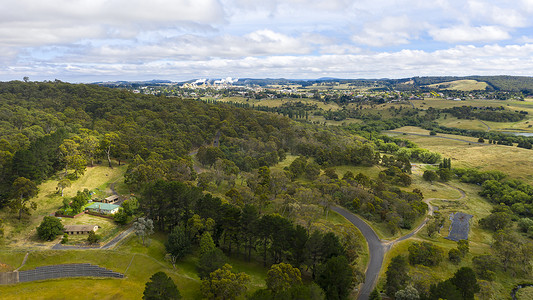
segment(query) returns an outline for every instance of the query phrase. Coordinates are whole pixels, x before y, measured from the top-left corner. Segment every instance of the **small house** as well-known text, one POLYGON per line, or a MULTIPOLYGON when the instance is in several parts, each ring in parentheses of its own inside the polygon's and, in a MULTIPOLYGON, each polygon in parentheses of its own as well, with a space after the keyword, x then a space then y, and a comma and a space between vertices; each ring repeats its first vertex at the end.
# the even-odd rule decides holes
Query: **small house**
POLYGON ((110 196, 104 199, 102 202, 107 203, 114 203, 119 200, 119 196, 117 195, 113 195, 111 196, 110 196))
POLYGON ((86 209, 90 212, 107 215, 112 215, 118 212, 120 206, 118 205, 107 203, 93 203, 93 204, 87 207, 86 209))
POLYGON ((64 228, 64 232, 70 235, 87 234, 89 234, 91 231, 94 232, 98 230, 98 225, 65 225, 64 228))

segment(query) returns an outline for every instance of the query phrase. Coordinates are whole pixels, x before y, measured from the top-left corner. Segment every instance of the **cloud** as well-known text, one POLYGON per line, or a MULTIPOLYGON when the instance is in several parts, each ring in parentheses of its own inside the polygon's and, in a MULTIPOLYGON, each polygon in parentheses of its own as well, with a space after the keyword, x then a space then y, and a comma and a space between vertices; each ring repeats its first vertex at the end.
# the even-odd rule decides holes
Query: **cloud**
POLYGON ((361 32, 352 36, 352 40, 356 43, 376 47, 395 45, 408 44, 411 39, 416 38, 418 32, 421 28, 420 24, 415 24, 408 16, 397 16, 393 17, 386 17, 381 20, 367 24, 361 32))
POLYGON ((442 28, 430 30, 429 33, 433 38, 435 40, 450 43, 486 42, 490 42, 509 39, 511 37, 509 33, 501 27, 495 26, 481 26, 477 27, 465 26, 453 26, 455 27, 442 28))
POLYGON ((392 52, 367 52, 356 54, 296 55, 285 55, 255 56, 228 58, 206 58, 195 60, 168 59, 134 62, 130 60, 123 61, 94 63, 70 62, 54 62, 34 64, 22 64, 0 72, 0 78, 30 76, 33 80, 61 78, 83 81, 96 81, 115 78, 135 80, 162 78, 174 80, 184 80, 192 78, 259 77, 312 78, 327 76, 346 78, 394 78, 437 75, 486 75, 503 74, 528 76, 533 66, 533 44, 501 46, 497 45, 475 46, 457 46, 434 51, 410 50, 403 50, 392 52))
POLYGON ((469 15, 473 17, 474 16, 479 20, 486 22, 488 21, 495 24, 513 28, 518 27, 522 27, 527 25, 527 18, 524 13, 519 11, 514 3, 514 7, 510 8, 498 6, 487 2, 488 1, 473 0, 468 1, 469 11, 469 15))
POLYGON ((153 0, 149 1, 137 0, 82 0, 78 1, 62 0, 50 0, 46 1, 30 0, 19 0, 15 1, 4 1, 0 14, 0 44, 12 46, 33 46, 47 44, 76 42, 83 39, 102 38, 133 38, 141 31, 156 30, 162 28, 173 28, 220 24, 225 21, 223 8, 217 0, 153 0))

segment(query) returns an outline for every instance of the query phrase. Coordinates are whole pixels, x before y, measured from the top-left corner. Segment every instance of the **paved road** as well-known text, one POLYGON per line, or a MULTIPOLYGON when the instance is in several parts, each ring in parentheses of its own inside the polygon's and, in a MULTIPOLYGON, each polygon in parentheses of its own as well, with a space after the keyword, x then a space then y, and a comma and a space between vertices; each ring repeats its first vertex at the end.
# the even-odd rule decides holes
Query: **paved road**
POLYGON ((384 245, 375 232, 369 225, 360 218, 347 210, 341 207, 336 206, 331 208, 334 211, 342 215, 359 229, 365 238, 367 242, 369 250, 370 258, 365 274, 365 281, 358 295, 358 299, 367 300, 376 283, 383 263, 383 260, 386 250, 384 245))
MULTIPOLYGON (((429 219, 433 214, 434 208, 429 202, 433 200, 442 199, 440 198, 428 198, 423 201, 428 204, 428 212, 423 222, 416 228, 407 234, 395 240, 389 241, 381 240, 373 229, 363 220, 349 211, 339 206, 332 207, 331 209, 344 217, 358 228, 366 239, 368 245, 370 258, 365 274, 365 281, 358 295, 357 299, 365 300, 369 299, 370 294, 376 285, 383 262, 385 254, 389 251, 394 244, 407 239, 411 237, 418 232, 425 226, 429 219)), ((460 197, 456 199, 443 199, 446 200, 461 200, 466 196, 464 191, 445 183, 449 187, 455 189, 461 193, 460 197)))

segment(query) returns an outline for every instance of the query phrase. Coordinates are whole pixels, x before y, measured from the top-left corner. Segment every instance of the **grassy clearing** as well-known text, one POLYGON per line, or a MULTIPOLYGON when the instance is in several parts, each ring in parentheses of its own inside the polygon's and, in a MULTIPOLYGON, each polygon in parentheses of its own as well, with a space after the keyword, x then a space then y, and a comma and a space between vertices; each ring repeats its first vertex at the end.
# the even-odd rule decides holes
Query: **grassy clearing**
POLYGON ((501 100, 491 100, 471 99, 460 101, 449 100, 441 98, 434 98, 428 97, 423 100, 419 100, 411 101, 416 108, 427 109, 430 107, 442 109, 447 108, 453 107, 468 106, 485 106, 496 107, 504 106, 508 103, 501 100))
MULTIPOLYGON (((533 183, 533 174, 531 170, 532 154, 531 150, 514 147, 498 145, 491 145, 485 146, 458 141, 428 136, 400 135, 401 138, 407 139, 413 141, 421 147, 440 153, 445 157, 452 158, 452 167, 465 167, 478 168, 484 170, 500 170, 511 177, 523 180, 529 183, 533 183)), ((443 135, 464 140, 476 139, 462 136, 443 135)), ((408 130, 422 132, 424 129, 413 129, 409 128, 408 130)), ((405 127, 397 131, 402 131, 405 127)))
POLYGON ((477 119, 473 120, 458 119, 454 117, 448 116, 445 118, 443 116, 436 121, 443 126, 456 128, 474 130, 487 131, 489 126, 492 131, 506 131, 529 132, 533 132, 533 126, 529 127, 533 124, 533 118, 527 118, 521 121, 515 122, 500 122, 482 121, 477 119))
MULTIPOLYGON (((62 198, 56 189, 59 178, 52 178, 39 185, 39 193, 37 197, 33 199, 37 204, 37 210, 33 211, 31 216, 26 216, 20 221, 16 218, 16 214, 9 210, 9 208, 5 208, 0 211, 0 219, 5 220, 5 239, 4 243, 9 247, 35 247, 37 242, 46 247, 52 245, 52 243, 40 243, 37 238, 36 233, 36 228, 45 216, 49 215, 57 210, 62 204, 62 198)), ((76 195, 77 191, 85 189, 93 190, 98 188, 98 192, 102 195, 111 195, 110 183, 122 181, 123 175, 127 167, 123 165, 112 169, 105 166, 97 166, 88 168, 84 175, 72 182, 72 186, 64 190, 64 197, 71 197, 76 195)))
POLYGON ((339 110, 342 108, 335 103, 326 103, 309 98, 292 98, 270 99, 249 99, 242 97, 228 97, 224 98, 218 99, 218 101, 225 102, 230 102, 245 103, 251 105, 258 105, 270 107, 278 107, 285 103, 295 102, 301 102, 305 104, 314 105, 316 104, 318 108, 326 110, 339 110))
POLYGON ((488 86, 486 82, 482 82, 475 80, 455 80, 457 81, 453 81, 440 83, 428 85, 428 87, 452 90, 469 91, 479 90, 483 90, 488 86))

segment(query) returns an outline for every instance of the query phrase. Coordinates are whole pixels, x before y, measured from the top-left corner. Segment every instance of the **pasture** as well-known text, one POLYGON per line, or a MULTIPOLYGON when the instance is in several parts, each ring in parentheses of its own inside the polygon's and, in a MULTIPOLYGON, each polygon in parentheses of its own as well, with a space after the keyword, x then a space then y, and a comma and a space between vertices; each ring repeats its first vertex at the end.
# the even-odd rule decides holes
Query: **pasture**
POLYGON ((485 88, 489 85, 485 82, 481 82, 476 80, 470 80, 464 79, 466 80, 458 80, 447 82, 438 83, 429 85, 427 86, 431 88, 436 88, 450 90, 468 91, 481 90, 485 90, 485 88))
POLYGON ((403 127, 395 130, 399 134, 395 136, 415 142, 419 147, 440 153, 444 157, 452 159, 452 167, 465 167, 476 168, 487 171, 490 170, 499 170, 514 178, 521 179, 529 183, 533 183, 533 173, 531 169, 533 151, 528 149, 499 145, 481 145, 472 143, 478 139, 470 137, 445 134, 439 134, 436 136, 403 135, 402 132, 426 134, 426 130, 414 127, 403 127), (438 138, 442 136, 459 139, 457 140, 438 138))

